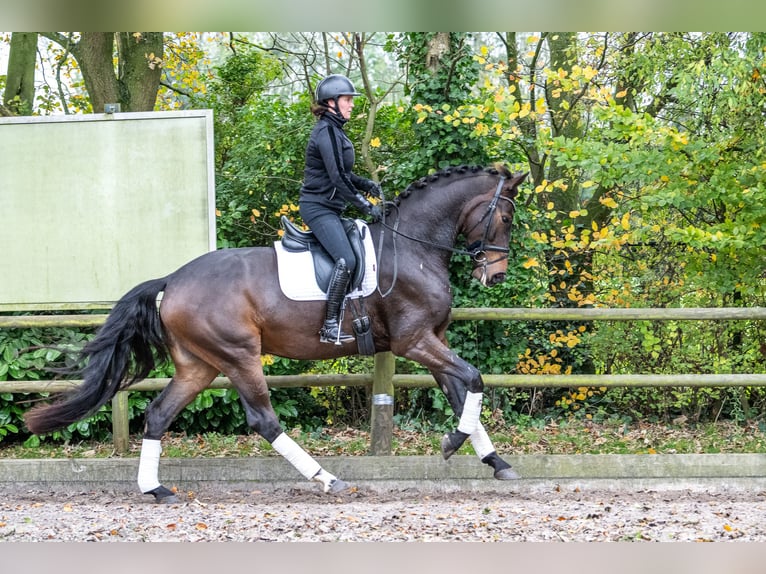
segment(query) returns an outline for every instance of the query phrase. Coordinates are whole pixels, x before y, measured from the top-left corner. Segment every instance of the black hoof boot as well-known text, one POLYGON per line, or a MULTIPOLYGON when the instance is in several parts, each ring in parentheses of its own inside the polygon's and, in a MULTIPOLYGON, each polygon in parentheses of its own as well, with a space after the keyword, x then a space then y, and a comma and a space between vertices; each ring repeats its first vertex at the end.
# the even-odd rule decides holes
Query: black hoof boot
POLYGON ((498 456, 496 452, 493 452, 482 459, 482 463, 489 465, 494 469, 494 478, 500 480, 516 480, 522 477, 506 462, 498 456))
POLYGON ((177 504, 181 502, 176 495, 171 491, 162 485, 154 489, 143 494, 152 494, 155 498, 155 503, 160 504, 177 504))
POLYGON ((442 453, 444 460, 448 460, 463 444, 469 435, 458 430, 447 433, 442 437, 441 446, 442 453))

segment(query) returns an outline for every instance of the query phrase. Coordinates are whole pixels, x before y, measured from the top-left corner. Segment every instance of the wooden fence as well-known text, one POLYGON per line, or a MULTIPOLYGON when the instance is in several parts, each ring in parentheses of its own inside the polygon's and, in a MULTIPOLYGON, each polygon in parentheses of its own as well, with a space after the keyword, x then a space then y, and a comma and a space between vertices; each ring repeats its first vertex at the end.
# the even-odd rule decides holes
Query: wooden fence
MULTIPOLYGON (((396 374, 394 354, 388 352, 375 354, 373 372, 369 374, 341 375, 335 374, 320 375, 312 374, 267 377, 268 385, 274 388, 348 386, 368 387, 371 391, 371 454, 378 455, 390 454, 393 428, 393 409, 395 388, 431 387, 437 385, 431 375, 396 374)), ((453 308, 452 316, 453 321, 503 320, 528 321, 623 321, 646 320, 658 321, 717 320, 766 320, 766 307, 744 308, 706 308, 578 309, 545 308, 537 309, 515 308, 453 308)), ((766 386, 766 374, 584 375, 526 375, 497 374, 482 376, 487 387, 541 388, 546 387, 575 388, 585 386, 614 387, 661 387, 674 386, 697 387, 729 387, 766 386)), ((73 315, 0 315, 0 328, 63 327, 93 327, 101 325, 106 318, 105 314, 73 315)), ((117 394, 112 403, 114 449, 119 453, 126 453, 129 445, 128 422, 128 393, 134 391, 159 391, 170 381, 166 377, 144 380, 117 394)), ((38 381, 0 381, 0 393, 59 392, 82 381, 38 381)), ((230 388, 230 382, 224 377, 218 377, 211 388, 230 388)), ((109 308, 104 304, 93 304, 93 309, 109 308)))

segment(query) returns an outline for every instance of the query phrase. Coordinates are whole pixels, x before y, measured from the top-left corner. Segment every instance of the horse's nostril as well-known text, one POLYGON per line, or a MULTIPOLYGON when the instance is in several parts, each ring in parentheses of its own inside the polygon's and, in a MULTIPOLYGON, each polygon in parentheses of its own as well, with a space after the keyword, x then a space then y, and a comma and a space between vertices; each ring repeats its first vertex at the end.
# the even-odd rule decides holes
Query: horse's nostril
POLYGON ((493 274, 491 281, 490 280, 490 285, 494 285, 500 283, 502 283, 506 278, 506 274, 504 273, 498 273, 494 275, 493 274))

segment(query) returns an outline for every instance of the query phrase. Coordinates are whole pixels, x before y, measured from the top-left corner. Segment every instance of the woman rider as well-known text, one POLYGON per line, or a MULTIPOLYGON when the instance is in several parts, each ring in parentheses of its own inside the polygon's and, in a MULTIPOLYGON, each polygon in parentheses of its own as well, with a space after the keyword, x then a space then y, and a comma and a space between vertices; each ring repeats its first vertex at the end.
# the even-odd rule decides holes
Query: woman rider
POLYGON ((374 181, 358 176, 352 172, 355 160, 354 147, 343 129, 350 116, 354 106, 353 97, 359 96, 350 80, 343 75, 333 74, 323 79, 316 88, 315 102, 310 109, 317 119, 307 146, 303 185, 300 191, 299 207, 302 219, 335 262, 327 294, 326 318, 319 332, 321 342, 339 344, 353 340, 354 336, 341 332, 340 313, 350 279, 353 275, 357 262, 340 217, 350 203, 377 222, 381 217, 381 209, 366 199, 361 192, 377 197, 381 196, 380 186, 374 181))

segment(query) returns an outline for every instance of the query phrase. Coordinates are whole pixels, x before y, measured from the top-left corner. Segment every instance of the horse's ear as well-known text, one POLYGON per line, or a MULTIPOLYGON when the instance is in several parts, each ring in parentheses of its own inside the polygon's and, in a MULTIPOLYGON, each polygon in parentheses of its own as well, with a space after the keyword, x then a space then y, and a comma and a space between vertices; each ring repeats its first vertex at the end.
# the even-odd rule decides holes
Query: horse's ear
POLYGON ((525 172, 523 173, 516 173, 511 176, 509 183, 510 189, 517 191, 517 187, 526 179, 530 172, 525 172))
POLYGON ((527 177, 529 174, 529 172, 526 172, 522 173, 517 173, 512 176, 511 181, 512 185, 516 186, 521 184, 527 177))

